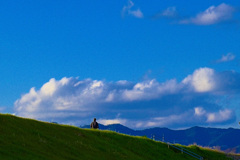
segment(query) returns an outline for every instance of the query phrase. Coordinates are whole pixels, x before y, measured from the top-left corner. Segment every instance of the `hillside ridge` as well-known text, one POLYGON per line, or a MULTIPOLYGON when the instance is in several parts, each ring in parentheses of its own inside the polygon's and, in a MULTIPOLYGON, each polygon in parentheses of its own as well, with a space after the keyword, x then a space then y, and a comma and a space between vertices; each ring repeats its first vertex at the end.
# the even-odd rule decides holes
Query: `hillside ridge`
MULTIPOLYGON (((100 124, 100 129, 105 130, 109 130, 114 131, 125 134, 137 136, 147 136, 147 137, 152 139, 154 135, 155 140, 173 143, 178 143, 184 145, 188 145, 195 144, 206 147, 222 149, 221 150, 227 153, 231 152, 240 153, 240 139, 235 137, 240 134, 240 129, 230 128, 227 129, 219 128, 202 127, 196 126, 190 128, 179 130, 174 130, 166 128, 160 128, 158 127, 141 130, 134 130, 124 126, 125 125, 118 124, 104 125, 100 124)), ((89 128, 89 124, 81 127, 82 128, 89 128)))
MULTIPOLYGON (((176 150, 168 148, 166 143, 158 142, 142 136, 131 136, 109 131, 82 129, 74 126, 62 125, 17 117, 12 115, 0 114, 0 148, 1 146, 0 155, 1 159, 8 160, 16 159, 21 160, 43 160, 66 160, 70 159, 77 160, 89 160, 93 159, 114 160, 132 159, 136 160, 155 159, 177 159, 179 160, 184 159, 189 160, 193 158, 176 150)), ((188 146, 190 147, 183 146, 183 147, 204 157, 210 160, 212 159, 227 160, 233 158, 227 157, 224 153, 202 148, 197 146, 188 146)))

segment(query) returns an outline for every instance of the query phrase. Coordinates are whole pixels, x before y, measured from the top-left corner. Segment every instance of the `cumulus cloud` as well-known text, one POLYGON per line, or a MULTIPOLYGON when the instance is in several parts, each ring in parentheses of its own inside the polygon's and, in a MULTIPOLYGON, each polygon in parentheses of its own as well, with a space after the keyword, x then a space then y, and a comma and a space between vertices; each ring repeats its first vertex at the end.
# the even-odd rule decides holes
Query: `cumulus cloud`
POLYGON ((230 20, 232 19, 234 11, 235 11, 234 7, 231 6, 224 3, 221 4, 217 6, 211 6, 204 11, 196 15, 195 17, 187 19, 180 21, 181 24, 187 24, 204 25, 210 25, 219 23, 230 20))
POLYGON ((143 18, 144 16, 142 12, 139 8, 137 9, 133 9, 134 7, 134 3, 130 0, 129 0, 127 5, 125 5, 122 9, 122 16, 123 18, 126 14, 129 15, 130 15, 137 18, 143 18))
POLYGON ((83 112, 89 109, 90 106, 95 106, 97 101, 99 103, 103 102, 104 90, 104 85, 102 81, 93 80, 87 79, 79 82, 77 78, 67 78, 65 77, 58 81, 53 78, 46 83, 38 90, 31 88, 29 92, 21 97, 22 98, 15 102, 15 108, 16 112, 23 116, 37 118, 38 116, 46 118, 54 116, 63 115, 63 111, 65 115, 71 114, 75 114, 75 111, 81 111, 83 112))
POLYGON ((201 68, 197 70, 191 75, 190 75, 183 80, 183 83, 185 84, 189 84, 196 90, 194 91, 201 92, 207 92, 211 91, 215 88, 216 82, 215 77, 215 73, 213 69, 207 68, 201 68))
POLYGON ((236 72, 217 72, 210 68, 205 68, 198 69, 179 82, 175 79, 171 79, 164 82, 160 82, 155 79, 145 80, 133 83, 125 80, 121 80, 116 82, 110 82, 99 80, 86 79, 82 80, 72 77, 69 78, 65 77, 59 80, 53 78, 44 84, 39 89, 31 88, 28 93, 22 95, 15 103, 15 113, 19 116, 32 118, 47 121, 56 121, 60 123, 82 125, 90 123, 95 116, 102 124, 119 123, 135 128, 154 127, 158 126, 165 127, 180 127, 188 125, 209 124, 214 124, 228 122, 234 119, 235 114, 233 110, 223 103, 218 103, 224 96, 233 94, 237 96, 240 92, 240 74, 236 72))
POLYGON ((226 55, 222 55, 221 59, 220 59, 215 62, 219 63, 233 61, 235 59, 235 55, 231 53, 227 53, 226 55))
POLYGON ((165 94, 168 94, 176 92, 179 88, 175 79, 167 81, 167 82, 161 84, 154 79, 149 81, 146 81, 135 84, 133 88, 129 90, 124 90, 122 94, 124 100, 128 101, 141 100, 146 100, 153 99, 165 94))

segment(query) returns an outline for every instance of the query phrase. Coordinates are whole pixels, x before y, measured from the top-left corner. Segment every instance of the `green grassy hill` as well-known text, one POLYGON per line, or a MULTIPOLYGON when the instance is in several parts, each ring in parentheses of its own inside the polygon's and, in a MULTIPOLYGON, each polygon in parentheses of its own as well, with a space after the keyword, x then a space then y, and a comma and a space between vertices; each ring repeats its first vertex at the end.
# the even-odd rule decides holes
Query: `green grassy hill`
MULTIPOLYGON (((7 160, 49 160, 73 160, 77 159, 82 160, 120 160, 124 159, 129 160, 144 160, 167 159, 165 160, 174 159, 180 160, 183 159, 195 159, 176 150, 170 148, 164 143, 154 141, 144 137, 137 137, 129 136, 109 131, 82 129, 70 126, 41 122, 35 120, 25 119, 10 115, 0 114, 0 159, 7 160)), ((218 160, 231 159, 222 153, 207 149, 200 148, 195 146, 186 147, 186 148, 202 156, 206 159, 218 160)))

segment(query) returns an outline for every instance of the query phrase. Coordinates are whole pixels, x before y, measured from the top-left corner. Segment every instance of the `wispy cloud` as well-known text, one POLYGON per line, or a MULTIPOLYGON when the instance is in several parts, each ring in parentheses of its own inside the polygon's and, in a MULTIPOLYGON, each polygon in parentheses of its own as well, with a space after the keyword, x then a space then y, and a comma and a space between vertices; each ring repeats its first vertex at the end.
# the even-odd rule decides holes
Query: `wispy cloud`
POLYGON ((232 19, 233 14, 235 10, 234 7, 231 6, 224 3, 221 4, 217 6, 211 6, 205 10, 206 11, 201 12, 194 17, 193 18, 185 19, 180 21, 181 24, 187 24, 204 25, 211 25, 227 21, 232 19))
POLYGON ((165 18, 174 19, 172 18, 177 18, 178 17, 178 13, 175 6, 173 7, 169 7, 166 9, 160 12, 153 16, 154 19, 165 18))
POLYGON ((201 107, 195 107, 194 110, 194 115, 197 116, 202 116, 206 114, 206 111, 201 107))
POLYGON ((202 117, 206 119, 206 122, 212 123, 216 123, 223 122, 230 120, 231 118, 235 116, 232 110, 228 109, 224 109, 214 112, 211 111, 207 112, 204 108, 200 107, 196 107, 195 110, 195 116, 199 118, 200 117, 202 117))
POLYGON ((235 55, 231 53, 229 53, 225 55, 222 55, 221 59, 219 59, 215 62, 219 63, 233 61, 235 59, 235 55))
POLYGON ((130 0, 129 0, 127 5, 125 5, 122 9, 122 17, 125 17, 125 15, 130 15, 137 18, 143 18, 144 16, 142 12, 138 7, 138 9, 134 9, 134 3, 130 0))
POLYGON ((115 124, 120 124, 125 125, 127 121, 126 119, 119 119, 115 118, 117 119, 99 119, 98 122, 104 125, 115 124))
POLYGON ((225 110, 220 110, 219 112, 215 113, 208 113, 207 116, 207 122, 223 122, 230 119, 233 115, 233 111, 228 109, 223 109, 225 110))
POLYGON ((222 98, 233 93, 240 94, 240 74, 236 72, 217 72, 210 68, 199 68, 178 83, 176 79, 171 79, 164 82, 159 82, 155 79, 145 80, 135 83, 124 80, 113 82, 98 80, 87 79, 81 80, 72 77, 68 78, 65 77, 59 80, 52 78, 39 89, 31 88, 29 92, 21 96, 15 103, 15 115, 49 121, 56 121, 61 123, 81 125, 90 123, 93 117, 97 117, 103 124, 117 123, 121 123, 133 128, 140 127, 149 127, 158 126, 184 127, 194 125, 215 124, 229 122, 235 118, 234 110, 230 107, 218 102, 222 98))
MULTIPOLYGON (((210 25, 231 21, 232 23, 234 13, 236 10, 233 6, 223 3, 217 6, 212 5, 204 11, 199 13, 195 16, 184 18, 179 14, 176 7, 175 6, 169 7, 151 17, 154 19, 161 19, 165 18, 169 19, 174 20, 174 23, 179 24, 185 24, 204 25, 210 25)), ((125 17, 126 15, 130 15, 137 18, 143 18, 144 16, 143 12, 138 8, 135 7, 135 5, 132 0, 129 0, 127 5, 125 5, 122 9, 121 14, 122 12, 122 17, 125 17)))
POLYGON ((155 117, 153 118, 148 121, 142 123, 142 127, 146 128, 144 127, 150 128, 148 127, 164 126, 168 126, 173 124, 186 123, 189 119, 191 117, 191 113, 189 112, 182 112, 184 113, 177 114, 167 115, 169 116, 155 117))

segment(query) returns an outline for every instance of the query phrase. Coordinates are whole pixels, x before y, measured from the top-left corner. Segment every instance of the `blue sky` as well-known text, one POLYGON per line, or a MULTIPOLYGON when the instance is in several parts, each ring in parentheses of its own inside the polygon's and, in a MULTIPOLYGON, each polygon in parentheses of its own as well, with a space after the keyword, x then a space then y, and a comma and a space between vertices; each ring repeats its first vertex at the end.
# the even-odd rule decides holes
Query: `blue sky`
POLYGON ((239 105, 240 81, 240 12, 240 3, 234 0, 224 1, 215 0, 211 1, 162 1, 154 0, 150 2, 125 0, 117 1, 50 1, 40 0, 32 1, 28 0, 20 1, 9 0, 0 2, 0 71, 1 75, 0 84, 0 112, 47 121, 56 121, 67 124, 80 125, 89 124, 95 116, 102 124, 120 123, 135 129, 154 127, 184 128, 193 126, 220 127, 237 127, 240 115, 239 105))

